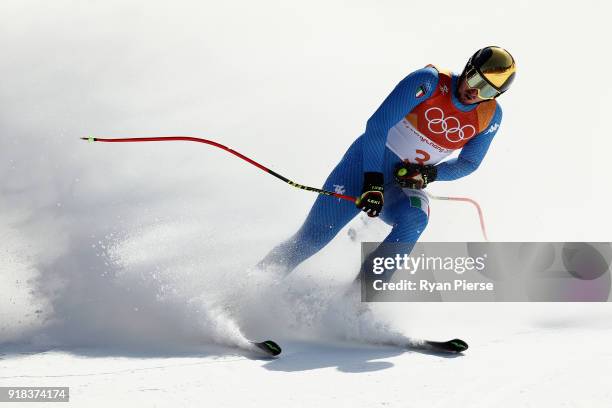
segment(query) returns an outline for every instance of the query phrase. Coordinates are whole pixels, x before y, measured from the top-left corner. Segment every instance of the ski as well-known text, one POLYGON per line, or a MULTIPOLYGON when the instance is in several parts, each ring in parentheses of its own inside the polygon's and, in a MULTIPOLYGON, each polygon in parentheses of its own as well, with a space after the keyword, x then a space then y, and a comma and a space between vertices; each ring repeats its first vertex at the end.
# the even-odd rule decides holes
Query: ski
POLYGON ((449 341, 441 342, 435 341, 425 340, 421 342, 415 343, 408 346, 409 349, 428 351, 436 353, 445 353, 456 354, 461 353, 467 350, 469 346, 466 342, 460 339, 454 339, 449 341))
MULTIPOLYGON (((466 351, 469 347, 467 343, 460 339, 454 339, 447 341, 436 341, 426 340, 410 343, 406 348, 410 350, 425 351, 435 353, 454 354, 458 354, 466 351)), ((267 340, 262 342, 249 341, 256 348, 258 352, 261 352, 266 355, 275 357, 281 354, 282 350, 280 346, 275 342, 271 340, 267 340)))
POLYGON ((251 344, 255 346, 259 351, 261 351, 267 355, 272 356, 277 356, 281 354, 282 350, 280 346, 275 342, 271 340, 265 340, 267 341, 259 342, 251 341, 251 344))

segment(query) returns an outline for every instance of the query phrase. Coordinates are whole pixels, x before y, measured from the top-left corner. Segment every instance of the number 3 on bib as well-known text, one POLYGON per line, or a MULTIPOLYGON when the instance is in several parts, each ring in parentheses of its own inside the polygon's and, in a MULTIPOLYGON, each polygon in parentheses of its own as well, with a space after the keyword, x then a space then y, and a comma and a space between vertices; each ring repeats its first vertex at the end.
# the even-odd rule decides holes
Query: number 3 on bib
POLYGON ((423 150, 417 149, 416 152, 417 155, 414 160, 419 164, 421 165, 425 165, 425 161, 426 163, 431 157, 429 153, 423 150))

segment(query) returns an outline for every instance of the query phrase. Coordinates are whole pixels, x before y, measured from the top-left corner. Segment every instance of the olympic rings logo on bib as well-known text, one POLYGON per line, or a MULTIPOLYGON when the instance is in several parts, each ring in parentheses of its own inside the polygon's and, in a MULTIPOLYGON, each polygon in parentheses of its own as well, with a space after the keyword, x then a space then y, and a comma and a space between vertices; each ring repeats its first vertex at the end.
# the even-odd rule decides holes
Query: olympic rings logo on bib
POLYGON ((435 134, 444 134, 447 140, 450 142, 456 143, 461 141, 468 140, 477 134, 474 126, 470 125, 461 126, 461 124, 457 118, 452 116, 445 118, 443 110, 437 107, 433 107, 424 112, 424 116, 428 123, 428 130, 435 134))

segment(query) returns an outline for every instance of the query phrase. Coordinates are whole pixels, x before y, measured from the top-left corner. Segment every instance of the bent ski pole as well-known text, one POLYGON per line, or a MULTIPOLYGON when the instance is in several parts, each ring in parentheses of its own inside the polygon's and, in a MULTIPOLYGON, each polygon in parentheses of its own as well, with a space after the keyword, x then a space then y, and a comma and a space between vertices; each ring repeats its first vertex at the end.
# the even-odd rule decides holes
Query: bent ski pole
POLYGON ((168 136, 164 137, 127 138, 107 138, 83 137, 80 139, 92 142, 111 142, 115 143, 132 142, 149 142, 172 141, 187 141, 207 144, 224 150, 236 156, 271 175, 294 187, 304 190, 313 192, 324 195, 331 196, 348 201, 355 202, 356 198, 354 197, 299 184, 281 175, 240 153, 226 146, 211 140, 200 138, 184 136, 168 136))
POLYGON ((452 201, 456 201, 469 202, 475 206, 478 213, 480 224, 481 230, 484 237, 485 241, 489 241, 486 230, 483 213, 481 208, 479 204, 474 200, 469 198, 463 197, 454 197, 436 196, 429 193, 425 192, 428 197, 435 200, 452 201))
MULTIPOLYGON (((240 153, 226 146, 211 140, 200 138, 184 136, 167 136, 165 137, 129 138, 107 138, 83 137, 80 139, 92 142, 111 142, 115 143, 132 142, 180 141, 187 141, 207 144, 224 150, 236 156, 258 168, 292 186, 303 190, 315 192, 319 194, 326 195, 353 202, 357 199, 351 196, 344 195, 337 193, 299 184, 294 182, 240 153)), ((429 193, 425 192, 429 198, 436 200, 457 201, 469 202, 476 207, 478 214, 482 233, 486 241, 488 240, 483 214, 481 208, 477 202, 471 199, 462 197, 452 197, 436 196, 429 193)))

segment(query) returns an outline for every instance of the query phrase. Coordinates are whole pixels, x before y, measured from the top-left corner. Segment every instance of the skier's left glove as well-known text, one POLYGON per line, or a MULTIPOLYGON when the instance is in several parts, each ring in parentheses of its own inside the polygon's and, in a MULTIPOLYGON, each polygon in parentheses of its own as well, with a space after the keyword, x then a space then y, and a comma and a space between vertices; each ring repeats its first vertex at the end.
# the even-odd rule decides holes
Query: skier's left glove
POLYGON ((384 201, 384 177, 382 173, 376 172, 365 172, 362 192, 361 196, 356 199, 356 206, 368 214, 369 217, 377 217, 381 212, 384 201))
POLYGON ((404 162, 400 162, 396 167, 394 173, 394 177, 398 184, 403 188, 420 189, 424 189, 427 185, 435 180, 437 176, 437 168, 432 165, 426 165, 404 162))

